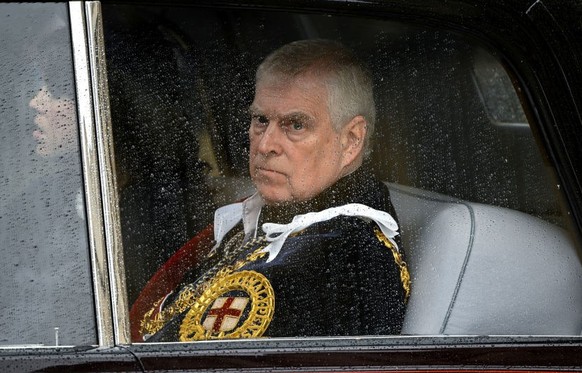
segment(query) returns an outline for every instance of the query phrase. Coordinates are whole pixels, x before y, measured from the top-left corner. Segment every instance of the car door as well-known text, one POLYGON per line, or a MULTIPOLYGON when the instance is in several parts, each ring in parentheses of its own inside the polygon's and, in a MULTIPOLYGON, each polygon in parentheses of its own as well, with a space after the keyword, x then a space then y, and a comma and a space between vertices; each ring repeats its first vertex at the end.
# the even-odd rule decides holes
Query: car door
MULTIPOLYGON (((580 105, 580 6, 572 2, 550 2, 382 1, 375 2, 203 1, 194 4, 170 3, 81 2, 32 4, 0 3, 0 153, 0 232, 2 259, 0 366, 6 371, 285 371, 506 370, 579 371, 582 345, 580 232, 582 228, 580 105), (295 39, 336 39, 353 50, 372 72, 378 117, 367 167, 388 186, 399 219, 404 250, 411 275, 411 295, 400 335, 310 336, 148 344, 131 336, 131 307, 155 273, 193 237, 208 227, 216 208, 247 197, 255 191, 248 173, 248 108, 253 99, 256 67, 271 51, 295 39)), ((189 261, 190 270, 205 260, 202 253, 189 261)), ((306 305, 302 312, 317 310, 317 303, 306 305)))

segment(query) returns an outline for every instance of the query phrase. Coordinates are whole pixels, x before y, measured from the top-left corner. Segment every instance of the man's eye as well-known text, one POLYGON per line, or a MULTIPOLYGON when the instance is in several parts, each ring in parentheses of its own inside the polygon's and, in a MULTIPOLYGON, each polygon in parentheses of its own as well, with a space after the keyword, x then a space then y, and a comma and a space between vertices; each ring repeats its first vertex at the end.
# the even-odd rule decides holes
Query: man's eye
POLYGON ((252 119, 253 119, 254 122, 260 125, 268 125, 269 121, 269 120, 266 116, 262 115, 253 115, 252 119))
POLYGON ((305 127, 305 125, 303 123, 299 122, 291 122, 290 126, 292 130, 297 131, 303 130, 305 127))

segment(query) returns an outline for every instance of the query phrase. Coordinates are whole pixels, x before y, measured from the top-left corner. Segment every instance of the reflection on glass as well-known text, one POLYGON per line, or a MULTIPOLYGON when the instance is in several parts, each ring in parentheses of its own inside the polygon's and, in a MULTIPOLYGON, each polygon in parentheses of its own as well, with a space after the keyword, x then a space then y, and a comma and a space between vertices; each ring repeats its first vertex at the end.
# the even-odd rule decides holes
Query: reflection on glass
MULTIPOLYGON (((178 246, 175 239, 196 233, 180 227, 180 216, 202 220, 213 211, 211 204, 184 204, 184 197, 203 195, 220 206, 249 196, 255 190, 249 176, 249 108, 255 96, 255 69, 269 52, 293 40, 321 38, 339 40, 353 50, 372 70, 377 114, 369 168, 379 180, 388 183, 402 230, 402 238, 412 276, 412 292, 403 331, 412 334, 579 334, 582 266, 567 229, 569 213, 556 186, 555 175, 524 116, 516 90, 500 62, 481 46, 454 33, 373 18, 242 10, 104 6, 104 15, 116 151, 116 160, 127 182, 121 185, 122 226, 131 304, 148 278, 178 246), (201 159, 207 167, 195 169, 197 185, 179 175, 189 165, 199 165, 201 159), (156 53, 145 57, 137 43, 151 44, 156 39, 156 53), (184 122, 172 120, 175 114, 183 115, 184 122), (175 151, 189 146, 190 152, 175 151)), ((301 316, 321 306, 305 302, 300 310, 295 331, 303 327, 301 316)), ((204 253, 197 252, 188 263, 204 274, 204 253)), ((205 308, 205 316, 219 312, 225 303, 218 302, 205 308)), ((151 310, 158 299, 168 293, 160 291, 143 312, 151 310)), ((313 274, 297 271, 300 280, 313 274)))
POLYGON ((36 151, 37 154, 44 157, 54 157, 65 156, 73 154, 76 149, 76 141, 77 133, 75 123, 75 110, 73 98, 54 97, 49 89, 45 84, 30 101, 29 106, 37 112, 34 121, 38 128, 33 131, 34 138, 37 142, 36 151))
POLYGON ((2 310, 0 314, 0 345, 86 345, 96 343, 89 257, 83 199, 69 34, 66 7, 43 4, 30 5, 4 4, 0 6, 0 32, 2 39, 0 46, 0 100, 3 104, 0 110, 1 187, 0 192, 0 250, 2 257, 0 268, 0 302, 2 310))

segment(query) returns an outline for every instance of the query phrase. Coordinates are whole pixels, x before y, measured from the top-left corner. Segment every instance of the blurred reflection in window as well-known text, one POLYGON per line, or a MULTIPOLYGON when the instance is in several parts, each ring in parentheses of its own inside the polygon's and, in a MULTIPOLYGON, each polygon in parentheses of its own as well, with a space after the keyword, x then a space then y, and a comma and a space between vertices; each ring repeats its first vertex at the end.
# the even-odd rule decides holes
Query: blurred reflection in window
POLYGON ((2 309, 0 316, 0 344, 86 345, 96 343, 94 312, 80 162, 78 132, 75 107, 71 46, 66 7, 46 4, 27 5, 17 4, 2 4, 0 9, 0 111, 0 248, 2 259, 0 266, 0 302, 2 309))
POLYGON ((199 159, 200 146, 197 138, 204 125, 202 104, 192 96, 193 86, 188 84, 191 72, 186 56, 190 53, 178 31, 163 23, 158 16, 133 11, 131 7, 119 13, 110 13, 104 9, 108 77, 120 200, 120 213, 124 253, 127 291, 130 305, 154 272, 185 242, 208 223, 213 213, 213 205, 206 182, 207 165, 199 159))

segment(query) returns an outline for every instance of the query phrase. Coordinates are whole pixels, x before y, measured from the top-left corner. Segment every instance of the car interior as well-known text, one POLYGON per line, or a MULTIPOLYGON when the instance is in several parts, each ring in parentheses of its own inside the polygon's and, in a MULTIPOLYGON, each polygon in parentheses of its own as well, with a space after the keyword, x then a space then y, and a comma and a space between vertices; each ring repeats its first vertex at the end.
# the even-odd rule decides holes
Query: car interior
POLYGON ((504 66, 503 57, 484 47, 480 41, 467 39, 453 32, 421 25, 364 18, 319 14, 299 14, 249 10, 225 10, 115 5, 104 3, 103 10, 106 55, 127 283, 127 295, 130 305, 152 274, 184 243, 211 222, 214 208, 247 197, 253 190, 248 174, 248 107, 253 99, 254 71, 263 58, 275 48, 296 39, 325 38, 338 40, 353 49, 372 71, 378 116, 373 142, 373 152, 366 165, 389 186, 401 226, 402 239, 412 277, 412 290, 402 334, 411 335, 578 335, 582 333, 582 274, 581 249, 571 233, 569 214, 551 166, 524 103, 520 99, 518 79, 504 66))

